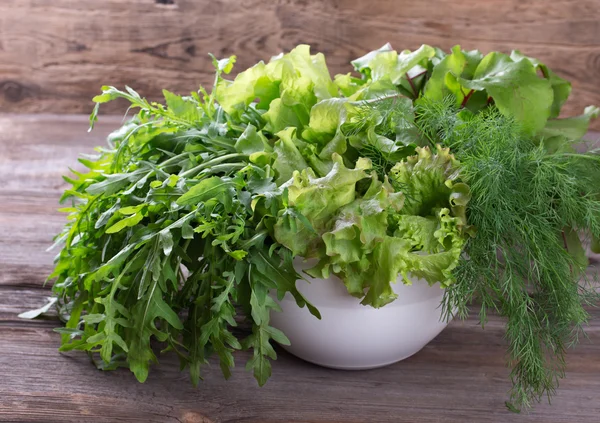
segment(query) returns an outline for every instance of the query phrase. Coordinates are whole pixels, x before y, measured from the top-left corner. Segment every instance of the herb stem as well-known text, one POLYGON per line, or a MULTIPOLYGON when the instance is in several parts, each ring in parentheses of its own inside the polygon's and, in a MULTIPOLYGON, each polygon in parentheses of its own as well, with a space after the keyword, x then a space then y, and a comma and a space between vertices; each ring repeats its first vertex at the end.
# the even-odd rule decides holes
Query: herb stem
POLYGON ((460 108, 464 108, 469 100, 471 96, 474 92, 474 89, 471 89, 464 97, 461 103, 460 108))
POLYGON ((409 83, 413 91, 414 95, 414 99, 417 99, 418 95, 418 93, 414 84, 411 78, 407 72, 406 76, 407 80, 409 83))
POLYGON ((231 159, 244 158, 248 158, 248 155, 240 153, 232 153, 217 157, 202 163, 201 164, 190 169, 180 174, 180 177, 186 178, 191 176, 195 174, 204 169, 231 159))

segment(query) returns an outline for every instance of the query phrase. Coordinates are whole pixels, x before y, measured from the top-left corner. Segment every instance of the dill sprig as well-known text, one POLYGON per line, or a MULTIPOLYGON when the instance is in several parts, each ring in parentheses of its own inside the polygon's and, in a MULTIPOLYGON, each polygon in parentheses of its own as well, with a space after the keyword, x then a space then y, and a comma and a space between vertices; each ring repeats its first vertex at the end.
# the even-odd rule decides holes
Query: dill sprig
POLYGON ((468 209, 468 222, 477 228, 477 235, 467 243, 463 256, 455 272, 457 283, 447 288, 444 301, 445 311, 457 310, 459 316, 466 317, 469 303, 475 300, 481 304, 480 313, 481 324, 485 324, 488 311, 493 310, 507 319, 506 334, 509 344, 509 362, 513 384, 509 406, 517 409, 554 394, 560 378, 564 377, 566 348, 577 341, 588 318, 584 305, 597 299, 594 290, 589 289, 585 274, 587 263, 578 234, 600 235, 600 160, 596 155, 562 152, 550 153, 539 139, 524 135, 519 125, 512 119, 491 108, 474 115, 457 109, 447 103, 424 101, 417 108, 419 126, 431 137, 451 148, 460 162, 462 179, 471 187, 472 198, 468 209))

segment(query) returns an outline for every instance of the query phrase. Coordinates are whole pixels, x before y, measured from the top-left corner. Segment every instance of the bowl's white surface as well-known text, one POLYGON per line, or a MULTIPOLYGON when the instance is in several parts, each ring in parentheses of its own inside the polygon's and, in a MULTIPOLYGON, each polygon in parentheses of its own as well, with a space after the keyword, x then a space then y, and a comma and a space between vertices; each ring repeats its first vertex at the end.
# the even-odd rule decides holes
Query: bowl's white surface
MULTIPOLYGON (((398 298, 393 302, 379 309, 361 305, 360 299, 350 296, 342 282, 335 275, 328 279, 317 279, 304 275, 311 283, 302 280, 297 282, 298 289, 321 313, 322 319, 318 320, 305 308, 299 308, 289 293, 279 302, 284 312, 271 312, 271 325, 283 331, 291 341, 291 345, 283 347, 293 354, 307 361, 327 367, 342 369, 365 369, 383 366, 405 359, 419 351, 445 328, 449 324, 441 319, 441 302, 443 291, 438 284, 430 287, 426 281, 414 280, 412 285, 404 285, 400 280, 392 287, 398 298)), ((294 265, 299 273, 315 264, 296 260, 294 265)))

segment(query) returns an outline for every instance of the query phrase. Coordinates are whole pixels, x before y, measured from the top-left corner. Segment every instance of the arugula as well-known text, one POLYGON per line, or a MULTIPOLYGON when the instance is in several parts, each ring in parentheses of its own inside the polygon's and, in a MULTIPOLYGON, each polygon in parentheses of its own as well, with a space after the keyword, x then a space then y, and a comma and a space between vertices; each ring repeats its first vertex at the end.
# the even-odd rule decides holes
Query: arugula
MULTIPOLYGON (((95 98, 97 104, 123 97, 140 110, 133 120, 109 137, 109 149, 98 149, 98 157, 81 162, 91 170, 65 179, 73 185, 62 198, 73 205, 65 209, 69 222, 57 240, 64 243, 51 278, 57 278, 53 289, 70 332, 63 332, 61 351, 80 350, 101 354, 100 368, 108 369, 126 364, 141 383, 148 377, 149 365, 157 360, 152 347, 153 339, 179 355, 182 367, 189 367, 193 384, 201 379, 201 368, 212 353, 217 354, 226 378, 234 364, 232 352, 244 348, 254 349, 254 355, 248 364, 260 385, 271 375, 268 360, 277 358, 269 340, 285 343, 285 336, 269 325, 269 310, 279 308, 267 293, 274 288, 281 296, 291 291, 300 306, 308 305, 293 285, 298 276, 291 265, 289 252, 266 236, 266 230, 252 210, 252 200, 265 192, 258 188, 275 177, 269 166, 257 167, 250 152, 272 150, 261 131, 243 118, 233 120, 215 100, 216 90, 210 95, 204 89, 184 98, 165 91, 166 106, 148 102, 130 88, 124 91, 104 86, 103 93, 95 98), (236 333, 236 307, 249 311, 248 317, 253 327, 252 335, 242 340, 236 333)), ((215 87, 221 82, 221 73, 229 71, 234 59, 216 62, 217 72, 215 87)), ((98 110, 97 106, 90 121, 93 126, 98 110)), ((309 305, 311 312, 318 316, 316 309, 309 305)))

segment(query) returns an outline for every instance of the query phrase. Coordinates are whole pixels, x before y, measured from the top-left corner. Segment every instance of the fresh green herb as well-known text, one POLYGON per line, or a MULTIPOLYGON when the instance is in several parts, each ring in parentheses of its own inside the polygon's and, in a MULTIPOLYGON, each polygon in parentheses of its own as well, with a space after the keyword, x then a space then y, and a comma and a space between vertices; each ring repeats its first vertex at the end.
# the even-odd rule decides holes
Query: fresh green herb
MULTIPOLYGON (((549 152, 544 144, 524 135, 520 125, 493 109, 475 115, 458 113, 452 125, 439 128, 431 125, 441 118, 439 108, 423 103, 421 125, 438 130, 440 141, 449 146, 461 160, 461 175, 470 186, 472 197, 467 214, 469 223, 477 228, 477 235, 466 244, 463 257, 455 272, 457 282, 446 289, 445 305, 447 310, 457 309, 462 316, 466 316, 468 304, 474 299, 481 303, 480 316, 483 325, 488 312, 493 311, 507 318, 507 335, 510 345, 511 378, 514 384, 510 397, 518 407, 554 393, 557 379, 564 376, 566 348, 576 341, 589 317, 583 306, 599 299, 593 289, 588 289, 585 272, 588 263, 578 233, 600 234, 600 156, 563 151, 549 152)), ((457 113, 457 109, 446 113, 457 113)))

